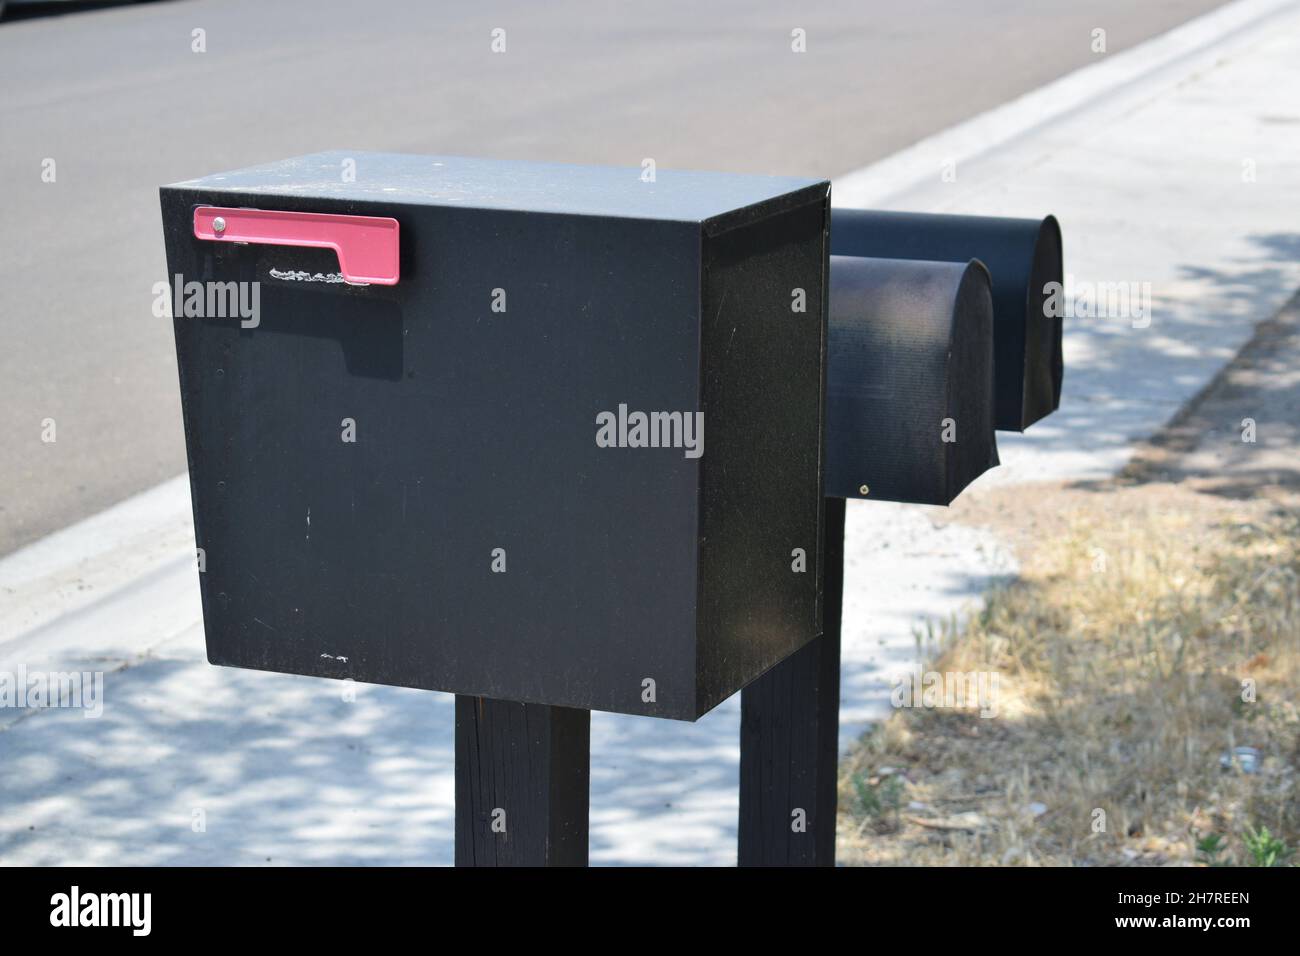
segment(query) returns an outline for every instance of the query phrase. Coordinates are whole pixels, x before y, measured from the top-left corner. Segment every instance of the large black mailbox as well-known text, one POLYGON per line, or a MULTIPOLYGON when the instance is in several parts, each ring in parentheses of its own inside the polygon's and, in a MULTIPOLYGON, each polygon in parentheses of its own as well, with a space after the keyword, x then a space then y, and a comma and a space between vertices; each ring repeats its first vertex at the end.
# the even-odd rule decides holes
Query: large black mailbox
POLYGON ((198 546, 205 555, 201 586, 209 660, 220 664, 416 687, 549 705, 693 720, 820 634, 821 528, 829 209, 828 184, 818 180, 585 167, 364 153, 323 153, 167 186, 161 192, 167 252, 178 308, 174 323, 198 546))
POLYGON ((1046 284, 1062 273, 1056 222, 835 211, 833 236, 826 181, 355 153, 324 153, 163 187, 162 201, 209 659, 215 663, 456 692, 456 863, 465 865, 582 864, 587 858, 590 709, 693 720, 742 687, 739 854, 741 864, 832 864, 834 855, 845 498, 946 503, 998 459, 994 428, 1020 430, 1057 407, 1062 374, 1060 322, 1045 311, 1046 284))

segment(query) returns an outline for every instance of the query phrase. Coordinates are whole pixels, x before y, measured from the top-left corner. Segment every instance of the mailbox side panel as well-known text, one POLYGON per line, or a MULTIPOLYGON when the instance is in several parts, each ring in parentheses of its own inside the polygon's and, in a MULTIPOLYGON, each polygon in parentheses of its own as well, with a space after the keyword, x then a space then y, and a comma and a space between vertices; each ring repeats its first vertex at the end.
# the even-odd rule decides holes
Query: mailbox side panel
POLYGON ((699 462, 677 448, 601 447, 597 439, 600 412, 699 408, 700 241, 698 224, 170 188, 162 192, 169 272, 188 281, 261 283, 257 327, 242 327, 238 317, 178 317, 174 320, 198 543, 207 557, 200 579, 209 659, 214 663, 564 706, 689 719, 696 716, 696 611, 699 462), (204 242, 191 234, 192 208, 196 203, 395 217, 402 233, 401 281, 394 287, 356 287, 319 279, 339 269, 330 251, 204 242), (646 678, 655 680, 655 701, 642 700, 646 678))
POLYGON ((705 239, 702 347, 702 388, 707 440, 703 463, 700 522, 699 709, 702 714, 821 634, 824 390, 828 297, 829 196, 825 188, 807 192, 808 202, 705 239))

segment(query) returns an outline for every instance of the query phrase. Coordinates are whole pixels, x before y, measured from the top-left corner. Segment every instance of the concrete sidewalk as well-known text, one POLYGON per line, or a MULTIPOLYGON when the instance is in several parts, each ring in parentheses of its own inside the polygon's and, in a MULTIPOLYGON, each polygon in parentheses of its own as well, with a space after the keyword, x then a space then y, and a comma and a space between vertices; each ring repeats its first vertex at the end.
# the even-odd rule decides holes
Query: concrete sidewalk
MULTIPOLYGON (((450 863, 452 856, 452 699, 447 695, 215 668, 204 661, 187 484, 179 478, 0 561, 0 670, 106 670, 104 715, 92 720, 73 710, 0 710, 0 863, 87 863, 450 863)), ((1001 439, 1004 466, 980 484, 1100 476, 1122 467, 1135 440, 1155 431, 1218 370, 1300 282, 1300 1, 1242 0, 1126 53, 1119 54, 836 183, 837 204, 1008 215, 1058 214, 1065 232, 1067 268, 1079 283, 1150 282, 1151 322, 1122 315, 1067 321, 1065 398, 1061 412, 1023 437, 1001 439)), ((842 702, 842 744, 887 707, 888 678, 916 654, 915 626, 962 611, 996 577, 1014 572, 1014 559, 988 534, 956 526, 936 527, 932 509, 853 501, 849 504, 842 702)), ((694 725, 593 714, 592 859, 595 863, 734 863, 739 707, 735 698, 694 725)))

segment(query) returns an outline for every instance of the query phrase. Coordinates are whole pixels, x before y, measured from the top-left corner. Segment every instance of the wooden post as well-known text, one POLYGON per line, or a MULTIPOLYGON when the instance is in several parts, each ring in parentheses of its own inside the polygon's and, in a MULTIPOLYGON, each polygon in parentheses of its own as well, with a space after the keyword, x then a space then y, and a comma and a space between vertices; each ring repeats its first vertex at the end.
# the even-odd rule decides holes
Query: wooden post
POLYGON ((590 711, 457 695, 455 723, 455 861, 457 866, 586 866, 588 861, 589 825, 590 711))
POLYGON ((742 690, 742 706, 738 861, 741 866, 833 866, 835 855, 839 692, 845 499, 827 498, 825 506, 823 634, 742 690))

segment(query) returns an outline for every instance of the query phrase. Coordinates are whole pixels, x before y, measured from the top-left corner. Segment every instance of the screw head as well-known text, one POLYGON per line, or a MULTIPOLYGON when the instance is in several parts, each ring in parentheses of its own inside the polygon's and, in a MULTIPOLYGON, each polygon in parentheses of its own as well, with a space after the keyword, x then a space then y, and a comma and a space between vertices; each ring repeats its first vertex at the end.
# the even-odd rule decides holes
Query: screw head
POLYGON ((858 489, 861 495, 865 496, 869 495, 869 486, 863 483, 858 489))
POLYGON ((212 223, 213 230, 217 233, 223 233, 226 228, 226 223, 223 217, 215 217, 212 223))

